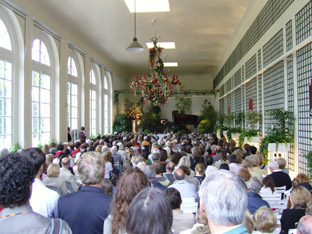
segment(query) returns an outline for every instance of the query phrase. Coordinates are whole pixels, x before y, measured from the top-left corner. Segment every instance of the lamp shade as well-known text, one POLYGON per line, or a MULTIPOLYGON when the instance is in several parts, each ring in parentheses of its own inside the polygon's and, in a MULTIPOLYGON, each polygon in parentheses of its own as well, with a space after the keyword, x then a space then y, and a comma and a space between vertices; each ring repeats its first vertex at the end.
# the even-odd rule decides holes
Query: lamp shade
POLYGON ((134 37, 132 42, 131 43, 127 48, 128 51, 137 52, 144 51, 144 49, 140 43, 138 42, 136 37, 134 37))

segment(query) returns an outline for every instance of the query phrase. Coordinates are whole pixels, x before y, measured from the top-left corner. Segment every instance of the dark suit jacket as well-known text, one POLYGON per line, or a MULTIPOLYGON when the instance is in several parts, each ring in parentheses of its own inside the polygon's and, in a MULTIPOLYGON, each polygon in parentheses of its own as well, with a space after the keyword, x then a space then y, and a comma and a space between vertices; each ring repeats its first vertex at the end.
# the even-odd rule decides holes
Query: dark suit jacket
POLYGON ((88 234, 103 233, 103 225, 105 220, 109 213, 110 205, 111 201, 111 197, 105 194, 101 189, 97 187, 88 186, 84 186, 77 192, 73 193, 60 197, 58 203, 57 210, 58 208, 58 217, 66 221, 69 225, 72 230, 73 234, 88 234))
POLYGON ((269 175, 273 178, 273 179, 275 183, 275 187, 279 187, 287 185, 286 186, 286 190, 288 190, 292 187, 292 183, 290 178, 289 175, 281 171, 276 171, 269 175))

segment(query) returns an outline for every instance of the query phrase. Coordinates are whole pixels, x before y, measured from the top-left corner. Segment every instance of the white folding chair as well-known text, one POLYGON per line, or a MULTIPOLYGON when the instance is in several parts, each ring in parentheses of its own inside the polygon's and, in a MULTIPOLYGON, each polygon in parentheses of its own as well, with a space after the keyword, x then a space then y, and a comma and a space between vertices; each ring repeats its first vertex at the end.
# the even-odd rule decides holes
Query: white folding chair
POLYGON ((193 213, 197 214, 198 208, 198 202, 196 202, 194 197, 189 197, 191 198, 182 198, 182 203, 180 207, 181 210, 185 213, 193 213))

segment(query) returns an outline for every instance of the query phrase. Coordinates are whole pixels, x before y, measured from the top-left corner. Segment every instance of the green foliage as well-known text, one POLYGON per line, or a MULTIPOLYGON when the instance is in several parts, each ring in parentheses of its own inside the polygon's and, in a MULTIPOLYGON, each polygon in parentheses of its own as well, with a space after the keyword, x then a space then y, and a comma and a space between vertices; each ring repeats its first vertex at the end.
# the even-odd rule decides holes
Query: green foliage
POLYGON ((211 127, 211 123, 210 120, 206 119, 202 120, 201 120, 198 126, 198 130, 202 133, 208 133, 211 127))
POLYGON ((311 179, 312 177, 312 152, 311 150, 309 151, 304 155, 307 160, 307 165, 309 169, 309 174, 311 179))
POLYGON ((43 146, 42 145, 40 141, 37 146, 37 148, 42 149, 43 146))
POLYGON ((269 130, 268 134, 262 139, 260 147, 260 152, 264 155, 262 156, 266 157, 268 153, 268 144, 271 143, 276 143, 277 145, 280 143, 293 143, 294 141, 294 131, 292 127, 294 124, 293 122, 295 119, 292 112, 287 111, 283 109, 275 109, 270 111, 269 112, 272 120, 274 121, 273 128, 269 130))
POLYGON ((160 114, 157 114, 153 113, 153 107, 150 107, 147 112, 142 115, 141 127, 143 131, 146 130, 150 130, 148 131, 152 132, 156 131, 156 129, 160 122, 160 114))
POLYGON ((262 120, 262 114, 258 112, 254 111, 250 111, 246 113, 246 118, 249 124, 251 124, 251 128, 254 129, 255 129, 255 125, 261 120, 262 120))
POLYGON ((15 153, 16 152, 20 149, 22 148, 17 142, 16 144, 9 148, 9 152, 11 153, 15 153))
POLYGON ((224 120, 225 124, 229 127, 231 126, 233 121, 235 117, 235 113, 228 113, 230 114, 224 115, 224 120))
POLYGON ((206 98, 203 103, 201 113, 199 117, 199 121, 205 120, 209 120, 210 122, 205 131, 206 132, 211 133, 213 132, 215 127, 217 123, 218 118, 218 114, 214 109, 214 108, 211 104, 206 98))
POLYGON ((191 99, 189 98, 185 98, 181 96, 177 96, 176 98, 177 102, 175 105, 175 108, 178 110, 180 114, 184 114, 188 111, 190 110, 191 104, 191 99))
POLYGON ((51 139, 48 143, 50 144, 53 143, 57 144, 56 140, 55 139, 51 139))
POLYGON ((243 131, 242 128, 238 127, 234 127, 232 128, 228 128, 227 133, 227 138, 229 142, 232 138, 232 134, 241 133, 243 131))
POLYGON ((245 119, 245 113, 243 112, 238 112, 240 113, 235 113, 234 116, 235 126, 238 127, 242 127, 244 123, 245 119))
POLYGON ((239 144, 241 147, 242 148, 244 144, 244 140, 246 136, 248 140, 251 140, 251 136, 252 137, 258 136, 259 132, 259 130, 247 130, 243 129, 240 135, 239 140, 239 144))
POLYGON ((113 131, 116 132, 121 132, 125 131, 126 132, 130 132, 131 130, 131 120, 127 114, 117 114, 113 126, 113 131))

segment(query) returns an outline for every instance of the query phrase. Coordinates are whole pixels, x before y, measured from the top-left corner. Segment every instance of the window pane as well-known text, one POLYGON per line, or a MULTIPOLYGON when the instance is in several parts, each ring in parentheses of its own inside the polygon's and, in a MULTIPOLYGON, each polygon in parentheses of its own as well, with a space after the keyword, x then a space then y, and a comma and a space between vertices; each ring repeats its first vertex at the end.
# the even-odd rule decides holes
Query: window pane
POLYGON ((46 65, 49 66, 50 66, 50 60, 48 51, 46 46, 44 42, 42 41, 41 40, 40 49, 41 49, 40 54, 40 61, 41 63, 46 65))
POLYGON ((0 47, 4 48, 8 50, 12 50, 12 46, 10 36, 6 27, 3 21, 1 19, 0 21, 0 47))
POLYGON ((43 88, 50 89, 50 76, 42 74, 41 76, 40 83, 41 87, 43 88))
POLYGON ((39 143, 39 134, 37 133, 33 133, 32 138, 32 145, 33 147, 37 147, 39 143))
POLYGON ((71 88, 72 92, 72 96, 73 95, 77 96, 78 92, 78 85, 74 84, 72 84, 72 90, 71 88))
POLYGON ((12 85, 11 87, 12 82, 10 81, 5 81, 4 84, 4 96, 8 98, 11 98, 12 96, 12 85))
POLYGON ((40 123, 41 125, 41 132, 49 132, 50 130, 50 118, 42 118, 40 119, 41 123, 40 123))
POLYGON ((41 102, 46 103, 50 103, 50 91, 45 89, 41 89, 40 96, 40 98, 41 102))
POLYGON ((40 105, 41 111, 40 109, 41 117, 50 117, 50 104, 42 104, 40 105))
POLYGON ((5 102, 4 111, 4 115, 9 117, 12 116, 12 103, 11 99, 5 99, 4 102, 5 102))
POLYGON ((8 62, 5 62, 4 73, 4 78, 11 81, 12 79, 12 64, 8 62))
POLYGON ((78 113, 77 108, 73 107, 72 110, 71 114, 72 112, 72 118, 77 118, 78 117, 78 113))
POLYGON ((12 134, 12 121, 10 117, 8 117, 4 118, 5 122, 4 121, 5 125, 5 132, 3 133, 8 134, 12 134))
POLYGON ((39 88, 33 87, 32 90, 32 101, 35 102, 39 102, 39 88))
POLYGON ((3 97, 4 95, 4 82, 1 78, 0 80, 0 97, 3 97))
POLYGON ((32 121, 32 131, 33 133, 37 133, 39 130, 39 119, 37 118, 33 118, 32 121))
POLYGON ((35 117, 39 117, 39 103, 32 103, 32 116, 35 117))
POLYGON ((107 79, 104 75, 104 89, 108 89, 107 79))
POLYGON ((73 119, 72 122, 72 129, 77 129, 78 127, 76 126, 78 126, 77 122, 78 123, 77 119, 73 119))
POLYGON ((38 72, 34 72, 33 70, 32 75, 32 85, 35 86, 39 86, 39 73, 38 72))
POLYGON ((39 39, 35 39, 33 42, 32 49, 32 60, 39 62, 40 62, 39 57, 40 59, 40 41, 39 39))

